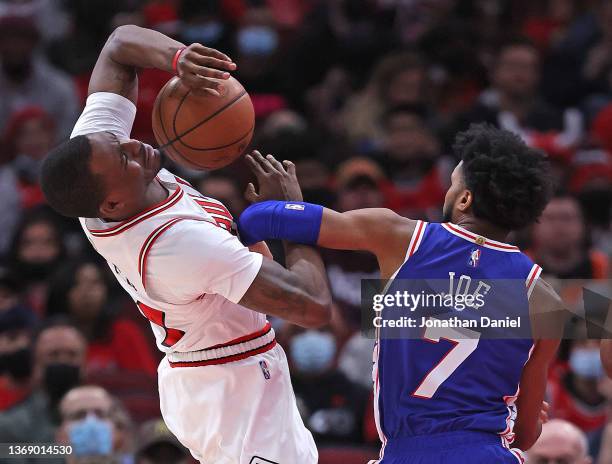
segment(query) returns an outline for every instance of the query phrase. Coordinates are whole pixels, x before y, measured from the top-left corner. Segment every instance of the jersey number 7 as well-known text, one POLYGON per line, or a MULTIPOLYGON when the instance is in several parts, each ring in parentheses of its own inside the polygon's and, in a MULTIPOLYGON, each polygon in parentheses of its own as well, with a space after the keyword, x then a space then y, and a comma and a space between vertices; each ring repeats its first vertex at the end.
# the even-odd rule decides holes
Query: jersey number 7
POLYGON ((480 333, 464 328, 459 329, 451 328, 427 327, 423 336, 423 340, 433 343, 439 343, 441 339, 447 340, 453 344, 451 348, 441 360, 427 374, 412 394, 412 396, 425 399, 430 399, 436 392, 442 383, 447 380, 458 367, 468 358, 471 353, 475 351, 479 342, 480 333))

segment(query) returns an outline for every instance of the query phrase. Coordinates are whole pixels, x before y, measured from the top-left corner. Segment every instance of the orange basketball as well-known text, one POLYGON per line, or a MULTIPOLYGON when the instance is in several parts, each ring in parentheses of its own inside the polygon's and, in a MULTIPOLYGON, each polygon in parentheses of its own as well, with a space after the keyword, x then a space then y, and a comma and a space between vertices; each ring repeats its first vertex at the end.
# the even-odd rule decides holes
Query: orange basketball
POLYGON ((152 117, 152 126, 155 137, 162 150, 177 163, 189 168, 212 170, 222 168, 240 157, 251 140, 254 128, 254 109, 249 95, 240 83, 232 77, 223 81, 224 89, 220 97, 208 93, 196 94, 182 84, 177 76, 166 83, 157 96, 152 117))

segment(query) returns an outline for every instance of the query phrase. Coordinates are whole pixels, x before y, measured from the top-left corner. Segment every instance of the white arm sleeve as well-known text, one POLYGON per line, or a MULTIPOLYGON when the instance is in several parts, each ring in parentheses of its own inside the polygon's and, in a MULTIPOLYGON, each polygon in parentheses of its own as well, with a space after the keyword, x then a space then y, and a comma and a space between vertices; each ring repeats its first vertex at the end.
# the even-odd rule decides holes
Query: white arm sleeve
POLYGON ((77 121, 71 134, 70 138, 95 132, 108 131, 113 133, 120 139, 129 139, 136 113, 136 106, 128 99, 118 94, 107 92, 96 92, 88 96, 84 110, 77 121))
POLYGON ((162 234, 152 247, 146 259, 146 290, 153 298, 173 304, 184 304, 195 300, 203 294, 219 294, 234 303, 238 303, 251 285, 259 271, 262 263, 262 255, 251 251, 234 236, 224 229, 205 221, 185 220, 177 223, 162 234))

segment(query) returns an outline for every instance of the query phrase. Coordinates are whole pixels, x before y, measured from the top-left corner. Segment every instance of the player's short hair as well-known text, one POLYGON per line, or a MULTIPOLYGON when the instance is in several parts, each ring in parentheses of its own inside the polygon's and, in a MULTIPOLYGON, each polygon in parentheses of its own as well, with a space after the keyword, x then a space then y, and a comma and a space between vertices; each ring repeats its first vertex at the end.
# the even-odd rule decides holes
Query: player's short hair
POLYGON ((84 135, 80 135, 63 143, 51 151, 45 159, 41 169, 40 181, 42 190, 50 206, 60 214, 70 217, 99 217, 99 208, 104 198, 105 192, 103 181, 99 176, 92 173, 90 168, 92 149, 89 139, 84 135))
POLYGON ((463 173, 466 186, 473 194, 473 212, 475 216, 505 229, 516 230, 531 224, 540 216, 551 196, 551 189, 550 167, 547 156, 541 151, 528 147, 519 136, 508 131, 499 129, 489 124, 472 124, 468 130, 457 134, 453 148, 455 155, 463 161, 463 173))

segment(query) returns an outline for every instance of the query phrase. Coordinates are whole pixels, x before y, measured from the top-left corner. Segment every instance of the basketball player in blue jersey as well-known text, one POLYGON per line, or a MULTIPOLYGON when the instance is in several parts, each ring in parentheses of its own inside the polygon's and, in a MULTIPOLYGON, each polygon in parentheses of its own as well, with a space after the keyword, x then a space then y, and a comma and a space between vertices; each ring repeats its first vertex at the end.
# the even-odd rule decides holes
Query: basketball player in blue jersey
MULTIPOLYGON (((540 435, 542 422, 546 417, 544 398, 548 365, 555 356, 562 332, 562 322, 541 316, 560 314, 562 304, 558 296, 539 276, 541 269, 516 247, 505 243, 509 232, 529 225, 539 217, 550 196, 549 165, 543 154, 528 147, 514 134, 486 125, 476 125, 457 136, 453 149, 460 162, 452 174, 451 184, 444 201, 444 223, 428 223, 403 217, 387 209, 364 209, 340 213, 309 203, 261 201, 253 185, 248 186, 246 196, 253 204, 240 216, 239 225, 242 240, 247 244, 270 238, 282 239, 336 249, 369 251, 376 255, 384 279, 448 279, 450 273, 475 280, 502 279, 521 283, 511 294, 497 294, 496 308, 509 317, 521 317, 534 333, 545 326, 547 338, 509 338, 502 339, 457 337, 452 333, 421 331, 422 338, 379 338, 374 352, 374 376, 376 421, 383 446, 378 464, 463 464, 524 463, 522 451, 530 448, 540 435)), ((289 163, 255 154, 246 158, 257 177, 261 198, 282 198, 282 192, 299 189, 295 176, 287 174, 289 163)))

